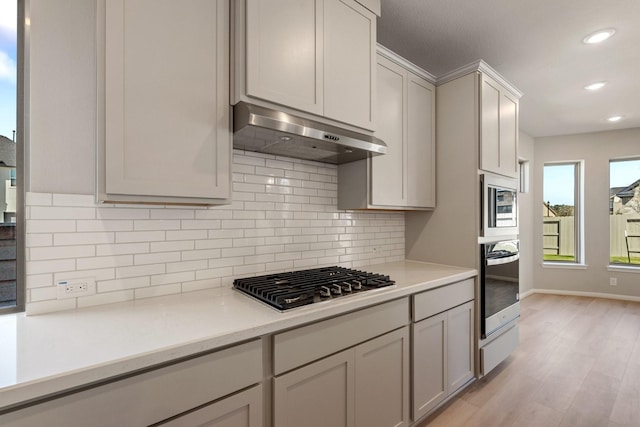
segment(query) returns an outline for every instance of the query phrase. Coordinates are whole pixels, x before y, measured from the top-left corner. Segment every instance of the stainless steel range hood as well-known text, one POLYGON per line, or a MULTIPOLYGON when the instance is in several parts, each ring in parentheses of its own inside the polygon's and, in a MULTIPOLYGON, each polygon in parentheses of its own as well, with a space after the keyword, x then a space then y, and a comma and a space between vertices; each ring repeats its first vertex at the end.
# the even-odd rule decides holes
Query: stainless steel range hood
POLYGON ((267 108, 243 102, 234 105, 234 148, 277 155, 336 164, 340 164, 363 159, 373 155, 387 154, 387 144, 372 136, 353 132, 267 108))

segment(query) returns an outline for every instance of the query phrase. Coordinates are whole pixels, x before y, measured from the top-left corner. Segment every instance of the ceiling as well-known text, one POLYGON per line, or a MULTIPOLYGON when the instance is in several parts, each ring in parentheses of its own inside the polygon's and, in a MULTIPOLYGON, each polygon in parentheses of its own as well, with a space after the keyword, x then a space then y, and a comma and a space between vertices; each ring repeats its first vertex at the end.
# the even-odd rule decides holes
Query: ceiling
POLYGON ((603 131, 607 130, 640 127, 640 0, 582 0, 578 1, 558 0, 515 1, 511 0, 382 0, 382 16, 378 21, 378 42, 438 77, 481 58, 524 93, 520 106, 520 128, 526 133, 534 137, 603 131), (601 44, 589 45, 582 42, 583 38, 594 31, 611 27, 616 29, 614 36, 601 44), (609 81, 605 87, 595 92, 584 90, 585 85, 602 80, 609 81), (605 120, 612 115, 623 115, 623 119, 615 124, 605 120))

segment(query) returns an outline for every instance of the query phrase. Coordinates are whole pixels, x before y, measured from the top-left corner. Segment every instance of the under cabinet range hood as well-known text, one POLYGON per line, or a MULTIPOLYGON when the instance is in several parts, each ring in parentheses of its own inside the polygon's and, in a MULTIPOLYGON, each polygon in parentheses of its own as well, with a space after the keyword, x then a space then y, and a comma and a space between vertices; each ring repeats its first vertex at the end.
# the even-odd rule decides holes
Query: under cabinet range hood
POLYGON ((350 131, 260 106, 239 101, 234 107, 233 113, 234 129, 234 148, 276 155, 335 164, 339 164, 364 159, 373 155, 387 154, 387 147, 384 142, 372 136, 350 131))

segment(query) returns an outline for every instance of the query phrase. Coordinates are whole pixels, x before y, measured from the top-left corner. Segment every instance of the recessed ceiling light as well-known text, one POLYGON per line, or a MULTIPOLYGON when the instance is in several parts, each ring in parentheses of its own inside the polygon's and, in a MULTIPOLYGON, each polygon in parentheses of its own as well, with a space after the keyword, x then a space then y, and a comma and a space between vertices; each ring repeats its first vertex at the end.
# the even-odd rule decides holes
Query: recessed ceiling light
POLYGON ((607 83, 606 81, 602 81, 600 82, 596 82, 583 87, 585 88, 584 89, 591 91, 595 91, 604 87, 607 83))
POLYGON ((616 122, 620 121, 623 117, 624 116, 617 115, 616 116, 612 116, 607 119, 610 122, 616 122))
POLYGON ((582 41, 587 44, 592 44, 599 43, 611 37, 615 33, 615 29, 610 28, 610 29, 599 30, 586 36, 582 41))

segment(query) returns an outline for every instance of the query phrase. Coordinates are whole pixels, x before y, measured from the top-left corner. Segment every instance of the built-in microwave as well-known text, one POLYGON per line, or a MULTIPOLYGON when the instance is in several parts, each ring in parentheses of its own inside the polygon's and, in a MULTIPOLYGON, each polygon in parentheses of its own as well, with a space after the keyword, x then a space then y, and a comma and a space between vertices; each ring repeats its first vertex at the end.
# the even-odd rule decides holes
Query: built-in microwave
POLYGON ((481 209, 481 227, 480 235, 483 237, 491 237, 514 236, 518 236, 518 228, 517 179, 498 176, 486 173, 480 175, 481 209))

